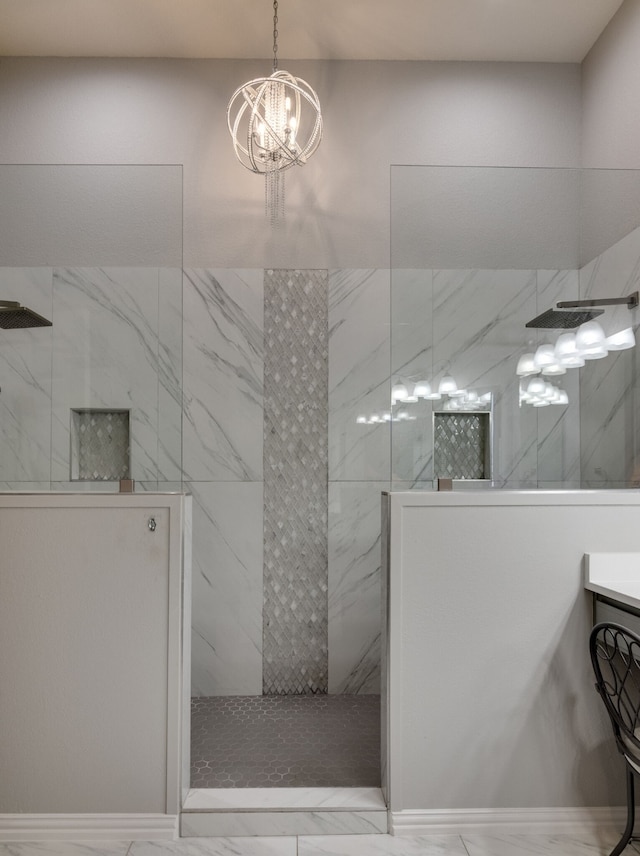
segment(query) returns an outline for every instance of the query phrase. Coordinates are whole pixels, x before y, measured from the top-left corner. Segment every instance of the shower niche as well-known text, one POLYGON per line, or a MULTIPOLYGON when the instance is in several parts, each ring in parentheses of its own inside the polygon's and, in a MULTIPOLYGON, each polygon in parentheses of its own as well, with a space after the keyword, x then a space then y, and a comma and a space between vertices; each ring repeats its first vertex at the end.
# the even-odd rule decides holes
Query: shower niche
POLYGON ((130 443, 130 411, 126 409, 99 409, 82 408, 71 410, 71 453, 70 457, 71 471, 70 477, 72 481, 117 481, 131 478, 130 443))
POLYGON ((457 480, 485 481, 491 479, 491 413, 486 411, 463 412, 433 411, 434 470, 436 477, 457 480))

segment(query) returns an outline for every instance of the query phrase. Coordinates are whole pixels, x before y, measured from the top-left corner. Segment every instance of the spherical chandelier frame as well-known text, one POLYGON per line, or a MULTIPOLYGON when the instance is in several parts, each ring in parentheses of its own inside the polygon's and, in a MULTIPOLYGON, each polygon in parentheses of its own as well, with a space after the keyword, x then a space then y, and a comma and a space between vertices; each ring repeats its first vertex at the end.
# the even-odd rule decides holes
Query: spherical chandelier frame
POLYGON ((255 173, 266 174, 277 170, 282 172, 296 165, 304 165, 309 157, 316 151, 322 139, 323 125, 318 96, 308 83, 283 70, 276 70, 271 76, 258 78, 245 83, 234 92, 227 107, 227 121, 237 158, 246 168, 255 173), (297 134, 305 131, 300 121, 305 104, 314 114, 313 122, 307 117, 304 123, 311 128, 307 139, 301 142, 297 134), (270 102, 289 106, 280 108, 287 111, 279 122, 274 121, 274 113, 269 106, 270 102), (246 147, 241 141, 246 138, 246 147))

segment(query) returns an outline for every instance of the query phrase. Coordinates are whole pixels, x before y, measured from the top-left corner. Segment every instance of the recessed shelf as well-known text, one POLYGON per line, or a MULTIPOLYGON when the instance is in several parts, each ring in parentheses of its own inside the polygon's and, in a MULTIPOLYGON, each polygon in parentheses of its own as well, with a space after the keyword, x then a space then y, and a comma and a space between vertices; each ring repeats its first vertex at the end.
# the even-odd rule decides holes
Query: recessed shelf
POLYGON ((130 411, 121 409, 101 409, 82 408, 71 410, 71 481, 117 481, 130 478, 130 411))

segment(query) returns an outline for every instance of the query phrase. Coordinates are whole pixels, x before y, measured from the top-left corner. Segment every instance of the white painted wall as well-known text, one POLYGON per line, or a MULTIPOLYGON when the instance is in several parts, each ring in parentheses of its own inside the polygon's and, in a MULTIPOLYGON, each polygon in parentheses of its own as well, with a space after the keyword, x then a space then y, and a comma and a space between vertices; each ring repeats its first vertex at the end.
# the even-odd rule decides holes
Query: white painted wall
POLYGON ((626 0, 582 63, 582 165, 588 167, 626 169, 640 169, 640 103, 638 99, 638 84, 640 80, 640 1, 626 0))
POLYGON ((390 806, 400 827, 404 812, 422 812, 414 822, 431 823, 430 812, 450 811, 453 825, 469 809, 561 808, 618 805, 622 803, 623 764, 618 757, 604 709, 594 689, 587 643, 591 620, 591 597, 583 588, 582 560, 584 552, 640 551, 640 536, 637 525, 640 497, 637 492, 497 492, 405 493, 390 494, 390 654, 389 667, 390 713, 390 806))
POLYGON ((184 264, 195 267, 386 268, 389 264, 389 166, 394 163, 524 166, 577 166, 579 161, 580 97, 580 66, 572 65, 513 63, 280 62, 282 66, 307 79, 319 93, 325 121, 325 139, 307 167, 287 173, 287 227, 273 234, 265 220, 262 179, 242 168, 235 160, 226 125, 226 104, 233 90, 245 80, 265 72, 268 63, 255 61, 46 59, 10 58, 0 62, 0 163, 101 163, 184 164, 184 264))

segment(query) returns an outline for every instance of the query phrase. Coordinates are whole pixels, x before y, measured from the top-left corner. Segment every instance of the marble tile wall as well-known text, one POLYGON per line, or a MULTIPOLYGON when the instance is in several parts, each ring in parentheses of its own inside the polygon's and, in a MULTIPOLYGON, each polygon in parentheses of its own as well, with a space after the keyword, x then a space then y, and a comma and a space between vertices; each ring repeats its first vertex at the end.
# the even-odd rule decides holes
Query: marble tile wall
MULTIPOLYGON (((264 308, 264 271, 185 270, 184 283, 184 463, 186 484, 194 496, 193 692, 196 696, 262 693, 261 673, 263 654, 262 624, 264 544, 263 540, 264 308)), ((379 583, 380 491, 388 486, 389 451, 387 430, 370 431, 362 449, 355 419, 362 408, 382 405, 388 397, 389 325, 389 279, 387 271, 328 271, 328 502, 328 576, 324 596, 328 602, 328 691, 378 693, 380 616, 379 583)))
MULTIPOLYGON (((516 366, 519 355, 545 341, 545 332, 525 328, 525 324, 552 300, 574 297, 577 291, 577 271, 495 270, 393 270, 392 275, 392 378, 409 382, 426 379, 436 386, 443 374, 454 376, 460 388, 493 393, 492 434, 492 477, 494 486, 525 489, 538 487, 542 477, 551 486, 566 487, 571 479, 579 479, 578 387, 576 377, 566 377, 571 404, 568 408, 545 408, 550 414, 519 406, 516 366)), ((433 462, 433 411, 441 409, 441 402, 421 401, 411 406, 412 421, 394 421, 391 427, 392 478, 395 489, 432 489, 435 477, 433 462)))
MULTIPOLYGON (((0 349, 0 488, 5 489, 79 489, 69 478, 70 407, 131 407, 134 476, 140 489, 189 489, 194 495, 193 691, 195 695, 259 694, 263 691, 264 437, 264 272, 260 270, 35 269, 0 269, 0 298, 20 300, 55 322, 52 328, 0 332, 4 347, 0 349)), ((437 378, 449 370, 461 385, 494 392, 494 480, 499 487, 579 487, 581 464, 593 482, 603 465, 612 481, 628 479, 628 464, 600 463, 613 443, 635 448, 636 419, 622 406, 583 411, 583 453, 581 462, 578 392, 587 403, 602 384, 597 375, 565 375, 571 405, 537 411, 518 407, 515 367, 519 354, 543 341, 544 331, 525 330, 524 323, 560 299, 578 296, 578 271, 440 271, 331 270, 327 275, 328 330, 327 565, 328 690, 334 693, 376 693, 380 682, 380 492, 386 489, 433 489, 431 403, 421 402, 422 418, 408 423, 361 425, 358 416, 388 409, 390 364, 395 376, 437 378)), ((580 272, 580 296, 606 289, 609 265, 629 271, 618 291, 633 290, 640 255, 637 237, 619 248, 618 262, 606 256, 580 272)), ((625 351, 607 363, 626 399, 636 366, 625 351)), ((83 488, 112 490, 111 484, 83 483, 83 488)))
POLYGON ((181 479, 181 378, 182 372, 181 271, 138 268, 36 268, 19 270, 2 268, 0 272, 2 299, 18 300, 53 321, 53 327, 1 331, 0 366, 0 437, 0 481, 10 489, 113 490, 113 483, 76 482, 71 480, 71 411, 75 409, 114 409, 131 411, 131 477, 149 486, 181 479))
POLYGON ((262 270, 188 269, 184 271, 184 398, 183 453, 185 487, 193 493, 193 550, 192 691, 195 696, 234 695, 258 695, 262 693, 263 517, 263 399, 264 279, 262 270))
MULTIPOLYGON (((637 347, 630 350, 611 352, 605 359, 588 362, 580 371, 580 412, 582 488, 613 488, 640 487, 640 396, 638 392, 638 371, 640 367, 640 355, 637 347)), ((580 272, 580 297, 584 299, 624 297, 640 289, 640 229, 636 229, 583 267, 580 272)), ((640 321, 639 310, 622 306, 606 308, 604 314, 597 318, 607 336, 629 326, 636 330, 640 321)))

